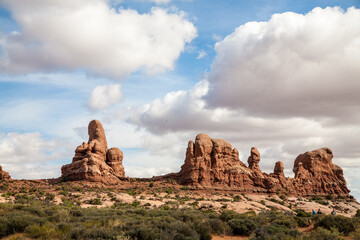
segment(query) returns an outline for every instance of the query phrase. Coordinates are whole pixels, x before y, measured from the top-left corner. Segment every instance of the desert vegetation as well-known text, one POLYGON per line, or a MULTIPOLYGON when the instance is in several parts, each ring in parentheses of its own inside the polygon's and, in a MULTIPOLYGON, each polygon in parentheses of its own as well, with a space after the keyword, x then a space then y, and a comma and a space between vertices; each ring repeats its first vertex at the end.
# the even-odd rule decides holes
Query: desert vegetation
POLYGON ((116 200, 113 205, 109 207, 98 208, 97 205, 101 204, 101 198, 95 198, 89 200, 94 207, 83 208, 75 201, 68 199, 59 204, 53 202, 53 195, 47 193, 39 194, 44 198, 35 198, 36 194, 28 196, 24 194, 16 194, 17 198, 14 202, 0 203, 0 237, 10 239, 124 239, 210 239, 215 235, 226 236, 233 235, 244 236, 250 239, 301 239, 305 240, 320 239, 340 239, 344 237, 352 239, 360 239, 360 210, 352 217, 346 217, 339 215, 334 216, 322 214, 314 216, 303 210, 296 210, 292 212, 269 210, 259 212, 249 211, 241 214, 225 208, 219 209, 199 208, 197 204, 191 204, 184 208, 180 208, 176 201, 166 201, 162 206, 154 207, 149 204, 143 204, 135 199, 132 203, 124 203, 116 200))

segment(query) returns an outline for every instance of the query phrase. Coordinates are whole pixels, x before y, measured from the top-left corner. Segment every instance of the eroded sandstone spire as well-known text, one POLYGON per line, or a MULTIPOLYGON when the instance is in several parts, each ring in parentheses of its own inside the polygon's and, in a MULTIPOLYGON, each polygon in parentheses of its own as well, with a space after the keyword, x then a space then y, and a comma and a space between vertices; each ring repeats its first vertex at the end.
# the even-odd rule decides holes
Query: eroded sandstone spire
POLYGON ((123 153, 117 148, 108 149, 104 128, 98 120, 93 120, 89 123, 88 130, 89 139, 87 143, 84 142, 76 148, 72 163, 63 166, 61 170, 62 172, 62 177, 68 180, 85 180, 102 182, 107 183, 115 183, 119 181, 119 178, 125 177, 124 169, 122 165, 123 153))

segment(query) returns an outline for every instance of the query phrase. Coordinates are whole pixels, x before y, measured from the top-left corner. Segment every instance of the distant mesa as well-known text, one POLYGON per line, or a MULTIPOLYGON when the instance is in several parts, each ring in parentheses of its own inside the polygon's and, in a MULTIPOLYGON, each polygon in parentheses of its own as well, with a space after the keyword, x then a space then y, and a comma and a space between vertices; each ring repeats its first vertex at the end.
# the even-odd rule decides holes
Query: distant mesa
POLYGON ((110 184, 118 183, 120 179, 125 177, 125 172, 122 164, 123 154, 121 150, 117 148, 108 149, 104 128, 98 120, 94 120, 89 123, 88 130, 89 139, 87 143, 84 142, 76 148, 72 163, 62 166, 61 173, 62 171, 62 178, 68 180, 85 180, 105 183, 110 184))
POLYGON ((4 181, 2 180, 6 181, 11 180, 11 177, 9 173, 3 170, 1 166, 0 167, 0 181, 4 181))
MULTIPOLYGON (((224 139, 213 139, 202 133, 196 136, 195 141, 189 140, 186 152, 185 161, 179 172, 151 178, 154 181, 163 179, 172 178, 179 184, 188 186, 195 189, 231 190, 242 192, 268 193, 285 192, 291 195, 301 195, 305 196, 334 194, 343 195, 349 195, 349 190, 346 185, 342 169, 338 166, 332 163, 333 154, 330 148, 323 148, 301 154, 295 159, 293 170, 295 174, 294 178, 285 177, 284 170, 284 165, 281 161, 275 162, 274 172, 270 174, 262 172, 259 166, 261 158, 258 148, 252 147, 248 159, 248 167, 239 158, 239 151, 224 139)), ((86 180, 111 184, 118 183, 122 180, 126 180, 124 168, 122 164, 123 154, 119 148, 108 149, 104 129, 99 121, 94 120, 89 123, 88 131, 89 135, 89 141, 77 147, 72 162, 62 167, 62 178, 68 180, 86 180)))

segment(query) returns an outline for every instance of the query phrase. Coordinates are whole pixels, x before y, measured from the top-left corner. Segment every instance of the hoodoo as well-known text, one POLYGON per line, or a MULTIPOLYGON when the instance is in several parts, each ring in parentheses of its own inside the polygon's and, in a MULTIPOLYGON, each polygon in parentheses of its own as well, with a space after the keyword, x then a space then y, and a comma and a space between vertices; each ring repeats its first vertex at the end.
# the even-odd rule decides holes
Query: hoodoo
POLYGON ((88 130, 89 139, 88 142, 84 142, 76 148, 72 163, 62 166, 62 177, 68 180, 86 180, 107 183, 111 184, 116 183, 125 176, 123 165, 122 167, 123 153, 117 148, 108 149, 104 128, 98 120, 94 120, 89 123, 88 130))

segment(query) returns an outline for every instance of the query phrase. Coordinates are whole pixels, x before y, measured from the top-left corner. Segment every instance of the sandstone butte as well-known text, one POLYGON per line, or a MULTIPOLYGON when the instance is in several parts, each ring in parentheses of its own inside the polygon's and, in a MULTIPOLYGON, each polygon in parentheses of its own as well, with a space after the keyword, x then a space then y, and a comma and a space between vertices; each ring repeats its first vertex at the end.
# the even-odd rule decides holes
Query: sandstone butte
MULTIPOLYGON (((284 176, 284 164, 280 161, 276 162, 273 173, 269 174, 261 171, 259 165, 261 158, 259 151, 255 147, 251 149, 247 167, 240 159, 238 150, 225 140, 221 139, 211 139, 207 134, 200 134, 196 136, 195 142, 189 140, 185 160, 179 172, 151 178, 154 181, 170 178, 182 185, 186 185, 193 189, 229 190, 247 193, 267 193, 286 192, 290 195, 299 196, 306 196, 335 194, 345 196, 350 196, 343 174, 342 168, 332 163, 333 153, 330 148, 323 148, 303 153, 296 158, 293 166, 294 178, 284 176)), ((93 119, 88 128, 89 140, 76 148, 72 163, 62 166, 62 180, 86 180, 108 184, 121 183, 121 181, 130 181, 125 176, 124 168, 122 164, 123 154, 118 148, 108 149, 104 129, 99 121, 93 119)), ((3 171, 0 166, 0 179, 10 179, 9 174, 3 171)))

